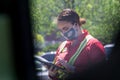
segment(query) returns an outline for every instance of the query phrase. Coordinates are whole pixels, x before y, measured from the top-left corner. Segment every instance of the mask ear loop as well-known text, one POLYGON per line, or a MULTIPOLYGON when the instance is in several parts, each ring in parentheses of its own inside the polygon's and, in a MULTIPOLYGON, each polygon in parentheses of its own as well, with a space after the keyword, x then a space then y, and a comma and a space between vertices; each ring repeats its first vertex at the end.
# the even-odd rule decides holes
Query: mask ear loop
POLYGON ((77 25, 77 23, 73 24, 77 26, 77 30, 79 26, 80 31, 81 30, 83 30, 83 28, 82 27, 77 25))
POLYGON ((76 28, 74 27, 78 24, 74 23, 72 28, 76 28))
POLYGON ((77 28, 78 30, 79 25, 78 27, 77 23, 74 23, 73 28, 77 30, 78 32, 77 28))

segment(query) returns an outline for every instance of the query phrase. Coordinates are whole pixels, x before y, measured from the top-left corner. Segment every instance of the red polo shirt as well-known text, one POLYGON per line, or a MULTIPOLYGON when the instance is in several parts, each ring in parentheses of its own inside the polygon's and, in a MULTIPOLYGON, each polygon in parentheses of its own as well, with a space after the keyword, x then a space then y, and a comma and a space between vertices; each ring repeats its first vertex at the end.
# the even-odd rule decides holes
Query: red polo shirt
MULTIPOLYGON (((81 72, 87 69, 91 66, 92 66, 102 61, 103 60, 105 60, 105 55, 104 48, 100 41, 99 41, 95 38, 90 38, 90 39, 87 43, 87 44, 80 54, 77 58, 73 66, 75 66, 75 70, 81 72)), ((84 34, 78 37, 78 40, 76 44, 75 45, 71 45, 73 41, 67 40, 63 50, 60 52, 60 48, 61 48, 64 42, 61 44, 57 50, 56 57, 57 57, 58 56, 63 59, 67 61, 68 62, 69 60, 74 54, 78 48, 80 44, 87 35, 91 35, 87 32, 89 31, 84 30, 84 34)), ((55 63, 58 59, 56 58, 55 61, 55 63)), ((58 66, 60 66, 59 64, 58 66)))

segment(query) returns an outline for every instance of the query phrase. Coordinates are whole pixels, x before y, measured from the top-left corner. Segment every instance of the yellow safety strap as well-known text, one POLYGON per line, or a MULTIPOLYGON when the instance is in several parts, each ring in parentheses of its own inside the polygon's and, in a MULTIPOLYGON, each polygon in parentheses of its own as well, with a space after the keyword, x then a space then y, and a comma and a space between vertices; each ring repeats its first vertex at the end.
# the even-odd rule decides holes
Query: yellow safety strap
MULTIPOLYGON (((91 35, 87 35, 83 41, 81 43, 75 54, 71 57, 68 63, 68 64, 73 65, 78 56, 79 55, 86 45, 88 41, 91 37, 91 35)), ((68 75, 63 72, 62 71, 58 71, 59 75, 58 78, 64 80, 66 78, 64 77, 68 77, 66 76, 68 75)), ((60 52, 64 49, 66 42, 62 45, 62 46, 59 52, 60 52)))
POLYGON ((83 50, 86 45, 88 41, 91 37, 91 35, 87 35, 81 43, 79 47, 75 53, 70 59, 68 63, 68 64, 73 65, 75 61, 80 54, 82 50, 83 50))

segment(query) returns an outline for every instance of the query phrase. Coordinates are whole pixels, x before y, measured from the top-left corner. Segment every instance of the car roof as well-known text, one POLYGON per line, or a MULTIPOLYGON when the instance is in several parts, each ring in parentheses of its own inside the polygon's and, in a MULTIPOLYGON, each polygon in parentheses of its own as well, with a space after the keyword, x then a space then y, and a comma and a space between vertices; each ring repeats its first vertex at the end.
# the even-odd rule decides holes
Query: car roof
POLYGON ((51 62, 53 62, 56 52, 47 52, 44 54, 40 56, 44 58, 51 62))

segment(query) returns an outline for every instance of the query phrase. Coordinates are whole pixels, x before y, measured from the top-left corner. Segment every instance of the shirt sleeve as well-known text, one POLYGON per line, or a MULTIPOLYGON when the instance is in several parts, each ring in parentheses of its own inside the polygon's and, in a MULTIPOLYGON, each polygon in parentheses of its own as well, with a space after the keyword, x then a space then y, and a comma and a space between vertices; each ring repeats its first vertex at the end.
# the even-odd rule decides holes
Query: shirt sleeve
MULTIPOLYGON (((60 48, 61 48, 63 43, 62 42, 56 51, 55 57, 53 63, 54 63, 54 65, 57 60, 57 56, 58 56, 60 52, 60 48)), ((49 78, 52 80, 58 80, 58 79, 56 76, 52 77, 54 76, 50 76, 49 72, 48 74, 49 78)))
POLYGON ((89 68, 98 64, 102 62, 103 61, 105 61, 105 55, 104 46, 99 42, 101 41, 96 40, 98 39, 93 38, 90 40, 89 41, 86 46, 81 53, 81 54, 76 61, 75 70, 75 71, 84 72, 84 71, 89 69, 89 68))
POLYGON ((98 64, 103 61, 105 61, 105 53, 103 45, 98 41, 96 42, 92 44, 91 43, 89 55, 90 64, 93 65, 98 64))

